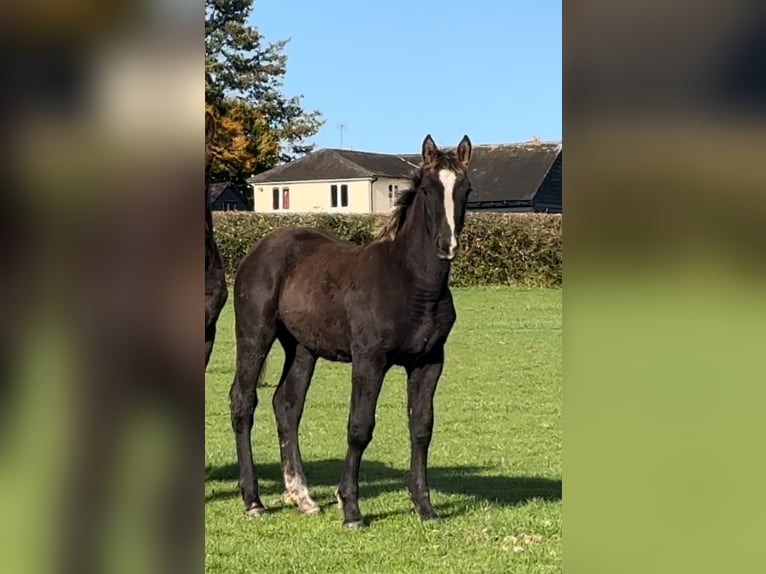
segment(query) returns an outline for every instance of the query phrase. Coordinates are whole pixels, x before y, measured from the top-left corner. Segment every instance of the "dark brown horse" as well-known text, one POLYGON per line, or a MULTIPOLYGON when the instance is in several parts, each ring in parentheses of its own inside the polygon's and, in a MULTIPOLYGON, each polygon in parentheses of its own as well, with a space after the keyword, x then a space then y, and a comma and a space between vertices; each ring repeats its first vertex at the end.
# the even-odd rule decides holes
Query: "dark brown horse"
POLYGON ((212 145, 215 133, 215 120, 210 113, 206 111, 205 120, 206 148, 205 199, 205 367, 207 366, 215 338, 217 320, 228 296, 223 265, 219 251, 215 242, 209 196, 210 172, 212 157, 212 145))
POLYGON ((241 263, 235 280, 234 295, 237 352, 236 373, 230 392, 231 412, 239 466, 239 483, 247 514, 254 516, 264 513, 253 468, 251 438, 254 410, 257 404, 256 385, 267 354, 276 338, 285 350, 285 365, 272 401, 278 428, 286 497, 308 515, 320 511, 308 492, 298 442, 298 427, 317 358, 352 363, 352 384, 347 453, 343 475, 336 493, 346 527, 358 528, 365 525, 358 506, 358 476, 362 454, 372 439, 377 401, 384 377, 392 365, 404 366, 408 374, 408 409, 411 446, 411 465, 408 488, 416 510, 423 519, 438 518, 430 502, 426 476, 427 456, 433 428, 433 395, 443 367, 445 343, 456 317, 448 282, 451 263, 456 254, 470 187, 467 173, 472 143, 465 135, 455 152, 441 152, 428 135, 422 144, 422 165, 414 176, 411 189, 402 194, 387 227, 377 240, 361 247, 313 229, 291 228, 274 231, 258 242, 241 263))

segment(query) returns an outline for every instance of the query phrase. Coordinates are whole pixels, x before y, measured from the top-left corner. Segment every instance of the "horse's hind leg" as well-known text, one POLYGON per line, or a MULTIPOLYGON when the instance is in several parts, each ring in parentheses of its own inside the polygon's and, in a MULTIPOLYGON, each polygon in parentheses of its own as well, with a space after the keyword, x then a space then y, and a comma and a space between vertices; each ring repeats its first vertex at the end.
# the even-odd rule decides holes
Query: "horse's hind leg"
POLYGON ((279 385, 273 396, 273 405, 278 431, 283 475, 286 489, 285 500, 296 504, 301 512, 308 514, 317 514, 321 509, 309 495, 298 440, 298 429, 303 411, 306 394, 314 371, 316 358, 310 351, 287 336, 279 336, 285 350, 285 363, 279 385))
POLYGON ((236 374, 230 390, 230 405, 232 426, 234 431, 239 470, 239 486, 248 516, 257 516, 264 513, 265 509, 259 497, 257 480, 254 472, 251 441, 251 434, 257 401, 256 386, 266 358, 275 338, 275 328, 273 324, 261 323, 255 331, 248 330, 248 335, 252 332, 253 336, 244 336, 239 324, 237 328, 237 347, 236 374))

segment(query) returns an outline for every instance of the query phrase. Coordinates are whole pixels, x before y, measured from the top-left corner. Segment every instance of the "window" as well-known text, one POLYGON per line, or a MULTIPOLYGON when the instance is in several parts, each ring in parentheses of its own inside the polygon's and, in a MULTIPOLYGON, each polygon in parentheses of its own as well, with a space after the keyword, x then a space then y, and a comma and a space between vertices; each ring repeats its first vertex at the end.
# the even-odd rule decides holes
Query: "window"
POLYGON ((392 209, 395 206, 398 195, 398 188, 399 188, 398 184, 390 184, 388 187, 388 192, 389 204, 392 209))
POLYGON ((289 194, 289 187, 283 187, 280 194, 280 188, 276 187, 272 187, 272 207, 274 211, 281 210, 288 210, 290 205, 289 194))
POLYGON ((282 189, 282 209, 285 210, 289 210, 290 200, 289 188, 286 187, 282 189))
POLYGON ((394 207, 395 203, 398 193, 398 185, 394 184, 389 184, 388 189, 388 196, 390 207, 394 207))
POLYGON ((345 183, 340 186, 341 190, 341 199, 340 203, 341 207, 347 207, 348 205, 348 187, 345 183))
POLYGON ((348 207, 348 187, 345 183, 340 185, 340 196, 338 193, 338 185, 334 184, 330 186, 330 204, 332 208, 343 207, 348 207))

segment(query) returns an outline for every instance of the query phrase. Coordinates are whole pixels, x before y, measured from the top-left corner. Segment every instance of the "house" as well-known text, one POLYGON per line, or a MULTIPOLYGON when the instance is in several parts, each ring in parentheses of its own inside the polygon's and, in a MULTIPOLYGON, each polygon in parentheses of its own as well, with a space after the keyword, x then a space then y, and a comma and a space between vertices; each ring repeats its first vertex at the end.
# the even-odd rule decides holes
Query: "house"
POLYGON ((244 182, 240 183, 234 182, 210 183, 208 190, 211 210, 216 211, 253 211, 252 198, 252 187, 244 182))
MULTIPOLYGON (((329 148, 318 150, 290 163, 276 167, 253 177, 248 180, 254 188, 254 209, 260 212, 310 212, 317 211, 347 213, 387 213, 393 207, 398 191, 408 188, 410 176, 421 160, 420 154, 384 154, 329 148)), ((516 144, 474 145, 469 172, 473 190, 469 198, 468 209, 474 211, 499 211, 560 213, 562 209, 562 143, 532 140, 516 144)))
POLYGON ((372 153, 352 150, 327 148, 315 151, 301 158, 256 175, 247 181, 254 187, 254 210, 260 212, 326 212, 349 213, 386 213, 391 210, 399 190, 404 190, 409 184, 409 177, 417 165, 398 155, 372 153))

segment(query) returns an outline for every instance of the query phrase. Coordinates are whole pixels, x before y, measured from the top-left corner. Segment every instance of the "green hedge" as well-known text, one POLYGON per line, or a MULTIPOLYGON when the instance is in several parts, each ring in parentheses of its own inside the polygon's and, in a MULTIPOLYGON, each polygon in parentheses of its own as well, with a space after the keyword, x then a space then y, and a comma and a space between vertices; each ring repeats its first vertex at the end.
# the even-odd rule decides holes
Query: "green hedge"
MULTIPOLYGON (((519 284, 529 286, 560 287, 562 282, 562 219, 560 215, 540 214, 484 214, 468 213, 461 237, 462 251, 453 263, 450 284, 457 286, 519 284)), ((270 215, 247 212, 214 212, 214 222, 217 241, 228 275, 232 276, 239 262, 257 240, 276 228, 301 225, 319 228, 359 244, 370 241, 383 221, 383 216, 369 215, 303 214, 270 215)))

